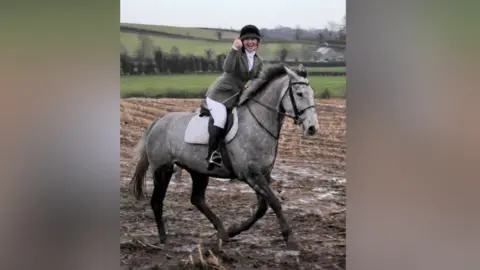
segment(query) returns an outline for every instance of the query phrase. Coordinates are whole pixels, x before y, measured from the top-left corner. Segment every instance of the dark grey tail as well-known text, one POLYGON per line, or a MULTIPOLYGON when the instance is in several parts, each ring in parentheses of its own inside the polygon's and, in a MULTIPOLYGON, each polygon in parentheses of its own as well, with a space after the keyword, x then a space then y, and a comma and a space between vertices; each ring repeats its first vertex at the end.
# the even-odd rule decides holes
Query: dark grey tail
POLYGON ((148 157, 146 151, 145 142, 146 136, 156 121, 153 121, 147 128, 138 143, 135 149, 135 159, 138 160, 132 179, 131 177, 130 185, 131 191, 137 200, 143 199, 146 197, 144 193, 145 182, 145 178, 149 165, 148 157))

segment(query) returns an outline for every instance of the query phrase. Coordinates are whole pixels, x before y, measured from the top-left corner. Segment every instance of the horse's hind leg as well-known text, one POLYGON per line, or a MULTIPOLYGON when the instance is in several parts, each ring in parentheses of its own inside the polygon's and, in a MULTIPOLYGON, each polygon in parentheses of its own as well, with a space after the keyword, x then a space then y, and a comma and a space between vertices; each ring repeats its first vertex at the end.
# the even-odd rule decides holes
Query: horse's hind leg
POLYGON ((166 235, 163 217, 163 203, 169 183, 173 173, 173 165, 166 165, 156 169, 154 172, 154 187, 153 194, 151 199, 150 204, 154 213, 156 223, 158 231, 160 242, 163 245, 166 241, 166 235))
POLYGON ((218 232, 218 236, 222 241, 227 242, 229 239, 228 235, 225 229, 221 220, 214 214, 205 201, 205 192, 209 182, 209 177, 205 175, 193 172, 190 173, 192 180, 192 186, 191 203, 201 212, 207 217, 217 231, 218 232))

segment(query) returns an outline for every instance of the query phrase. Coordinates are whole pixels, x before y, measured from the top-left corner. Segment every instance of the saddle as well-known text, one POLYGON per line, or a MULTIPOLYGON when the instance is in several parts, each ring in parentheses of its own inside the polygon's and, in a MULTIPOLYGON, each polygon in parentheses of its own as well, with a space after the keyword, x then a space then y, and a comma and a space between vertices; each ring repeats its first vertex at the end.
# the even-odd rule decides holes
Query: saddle
MULTIPOLYGON (((194 114, 187 125, 184 136, 184 141, 189 144, 202 145, 208 145, 209 139, 214 121, 206 105, 206 101, 203 100, 199 108, 194 111, 194 114)), ((227 170, 232 170, 231 165, 225 145, 235 138, 238 130, 238 121, 237 108, 233 107, 232 109, 227 109, 227 120, 224 132, 223 137, 219 144, 218 149, 222 156, 224 165, 227 170)))
MULTIPOLYGON (((197 110, 193 111, 196 113, 191 119, 187 125, 184 139, 186 143, 192 144, 196 144, 207 145, 209 140, 210 132, 212 128, 214 121, 206 104, 206 100, 202 100, 202 102, 197 110)), ((238 130, 238 121, 237 108, 233 107, 232 109, 227 109, 227 117, 223 142, 227 143, 231 141, 235 136, 238 130)))

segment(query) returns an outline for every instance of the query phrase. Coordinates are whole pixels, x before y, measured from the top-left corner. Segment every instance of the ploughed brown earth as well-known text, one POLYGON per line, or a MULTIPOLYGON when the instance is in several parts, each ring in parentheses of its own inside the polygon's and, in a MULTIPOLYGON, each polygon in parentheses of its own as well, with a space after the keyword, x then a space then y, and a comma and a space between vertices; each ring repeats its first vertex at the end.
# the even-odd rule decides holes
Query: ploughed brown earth
MULTIPOLYGON (((301 247, 301 251, 290 251, 286 249, 276 217, 271 209, 249 230, 233 238, 218 249, 215 231, 211 223, 190 202, 191 180, 188 172, 182 171, 173 176, 165 199, 164 212, 167 234, 167 242, 165 246, 158 244, 157 231, 149 200, 153 188, 151 174, 147 174, 147 201, 137 201, 129 194, 126 185, 133 173, 133 149, 144 129, 152 119, 172 111, 185 111, 195 109, 201 101, 194 99, 140 99, 132 98, 121 101, 121 181, 120 230, 121 268, 126 269, 333 269, 345 269, 345 227, 346 181, 345 164, 346 148, 345 133, 346 117, 344 100, 317 100, 317 111, 322 132, 313 138, 301 137, 299 127, 293 126, 291 119, 286 119, 282 132, 278 156, 273 172, 273 190, 280 198, 284 212, 301 247)), ((206 192, 206 200, 213 210, 223 221, 226 228, 235 223, 239 223, 250 217, 256 206, 256 196, 247 185, 236 180, 228 181, 212 178, 206 192)))

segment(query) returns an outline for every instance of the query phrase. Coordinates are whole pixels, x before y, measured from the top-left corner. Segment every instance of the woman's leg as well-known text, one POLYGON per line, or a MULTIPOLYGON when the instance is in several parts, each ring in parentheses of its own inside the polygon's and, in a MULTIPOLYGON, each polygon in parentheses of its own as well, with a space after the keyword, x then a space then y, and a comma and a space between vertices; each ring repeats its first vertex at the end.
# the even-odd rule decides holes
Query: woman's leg
POLYGON ((210 131, 209 144, 207 159, 209 163, 208 169, 210 170, 213 169, 213 165, 222 166, 222 159, 221 154, 217 151, 220 141, 223 137, 224 130, 227 118, 227 114, 226 107, 221 103, 213 100, 207 97, 206 102, 211 114, 214 121, 213 127, 210 131))
POLYGON ((226 107, 221 103, 207 97, 206 98, 206 102, 211 114, 214 121, 215 126, 223 129, 225 126, 227 118, 227 114, 226 107))

